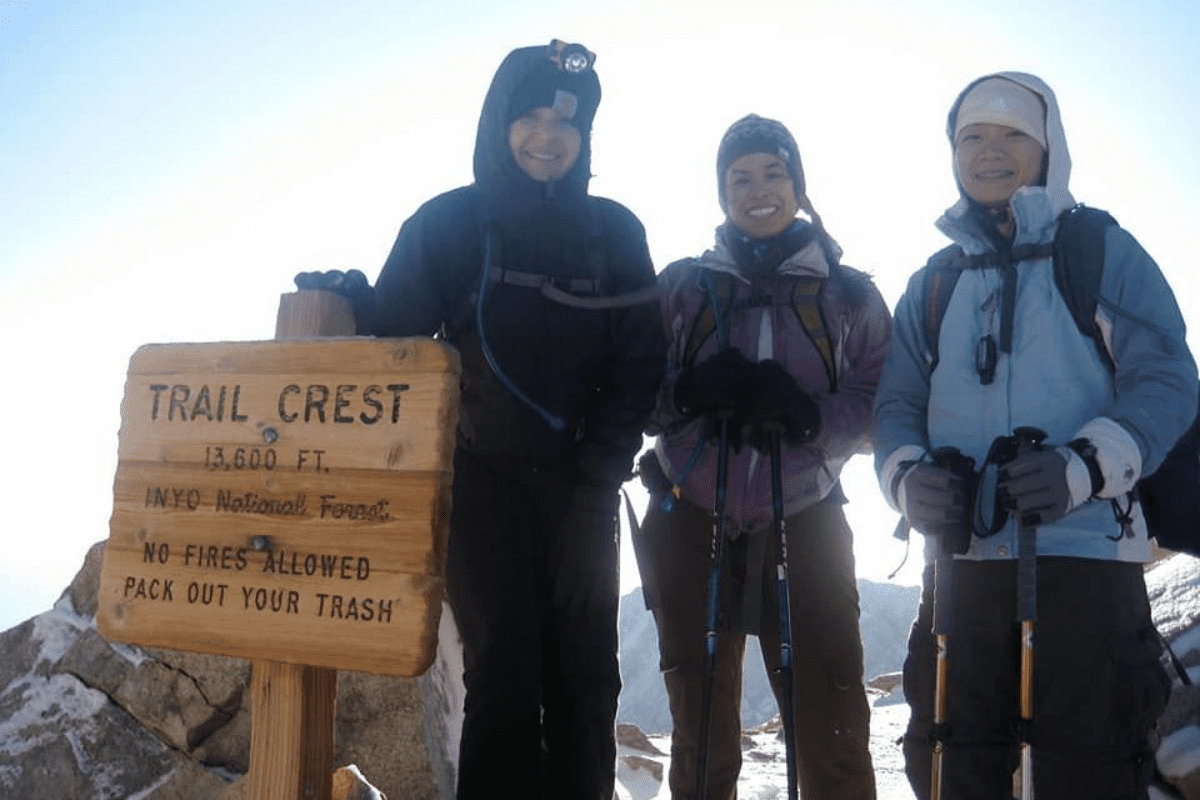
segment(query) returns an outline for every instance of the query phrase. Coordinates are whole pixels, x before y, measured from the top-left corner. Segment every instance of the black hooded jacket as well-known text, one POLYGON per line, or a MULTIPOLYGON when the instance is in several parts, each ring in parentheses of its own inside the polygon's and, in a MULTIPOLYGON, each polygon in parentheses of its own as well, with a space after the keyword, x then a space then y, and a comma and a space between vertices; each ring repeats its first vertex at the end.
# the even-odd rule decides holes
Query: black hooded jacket
POLYGON ((489 280, 482 309, 484 334, 499 366, 517 389, 567 424, 558 431, 505 387, 487 363, 476 324, 477 300, 486 257, 495 267, 524 273, 597 280, 600 294, 621 294, 650 286, 656 281, 642 225, 626 208, 610 200, 589 197, 591 123, 601 91, 593 72, 571 77, 569 87, 580 99, 576 118, 582 137, 581 155, 567 175, 549 185, 533 180, 518 167, 508 145, 509 106, 517 89, 556 69, 544 46, 514 50, 499 67, 482 107, 475 149, 475 183, 432 198, 404 223, 376 284, 376 307, 369 333, 380 336, 431 335, 443 328, 462 356, 462 392, 458 447, 502 470, 562 464, 577 466, 583 482, 611 485, 626 479, 663 371, 665 346, 657 301, 615 310, 585 310, 556 303, 531 287, 489 280))

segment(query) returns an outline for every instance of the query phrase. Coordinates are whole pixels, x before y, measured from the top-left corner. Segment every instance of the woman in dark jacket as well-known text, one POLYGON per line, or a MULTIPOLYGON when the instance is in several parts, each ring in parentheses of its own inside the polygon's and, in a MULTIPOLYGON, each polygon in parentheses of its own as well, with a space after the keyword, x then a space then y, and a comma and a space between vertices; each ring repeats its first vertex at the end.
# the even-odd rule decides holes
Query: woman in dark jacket
POLYGON ((614 723, 620 684, 617 656, 618 561, 617 490, 629 473, 664 365, 664 345, 657 302, 588 309, 547 297, 555 289, 585 300, 628 294, 654 285, 655 277, 641 223, 621 204, 589 196, 591 124, 601 96, 590 53, 578 45, 514 49, 499 67, 482 107, 474 159, 475 182, 430 199, 403 225, 376 284, 374 312, 359 331, 381 336, 444 335, 462 355, 462 395, 446 575, 450 602, 463 639, 467 696, 458 775, 458 798, 493 796, 499 787, 519 786, 536 796, 609 799, 613 796, 615 761, 614 723))

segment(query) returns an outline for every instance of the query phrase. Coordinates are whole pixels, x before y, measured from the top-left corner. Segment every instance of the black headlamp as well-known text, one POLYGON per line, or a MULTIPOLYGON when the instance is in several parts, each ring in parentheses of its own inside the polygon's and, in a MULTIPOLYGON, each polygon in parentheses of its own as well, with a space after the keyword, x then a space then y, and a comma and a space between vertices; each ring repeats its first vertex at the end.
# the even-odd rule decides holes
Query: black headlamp
POLYGON ((560 70, 572 74, 580 74, 592 69, 597 56, 579 43, 568 43, 555 39, 550 44, 548 48, 548 56, 560 70))

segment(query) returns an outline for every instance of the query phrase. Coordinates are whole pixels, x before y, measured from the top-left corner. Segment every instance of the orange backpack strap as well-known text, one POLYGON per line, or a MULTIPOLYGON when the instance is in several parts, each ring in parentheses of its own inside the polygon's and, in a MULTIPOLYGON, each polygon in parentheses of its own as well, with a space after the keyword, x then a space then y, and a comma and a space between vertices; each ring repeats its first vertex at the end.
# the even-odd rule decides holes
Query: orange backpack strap
POLYGON ((836 370, 832 342, 827 330, 819 302, 819 298, 825 279, 813 277, 799 280, 795 284, 792 295, 792 306, 801 325, 821 356, 825 367, 831 392, 837 391, 836 370))
POLYGON ((695 318, 689 331, 683 355, 683 365, 688 368, 693 364, 699 351, 707 340, 717 330, 717 313, 729 314, 733 293, 733 276, 723 273, 716 274, 706 271, 697 271, 696 284, 705 297, 704 307, 695 318), (714 308, 714 300, 723 307, 723 313, 714 308), (716 285, 709 283, 715 281, 716 285))
MULTIPOLYGON (((825 279, 813 277, 797 280, 787 301, 791 306, 801 325, 821 356, 832 392, 836 390, 836 365, 831 338, 828 333, 819 300, 825 279)), ((688 334, 683 355, 683 365, 688 366, 693 364, 700 349, 716 329, 717 313, 728 314, 733 302, 733 276, 724 273, 710 274, 705 278, 716 282, 711 292, 705 291, 707 301, 693 322, 688 334), (721 307, 719 311, 714 308, 713 297, 721 307)))

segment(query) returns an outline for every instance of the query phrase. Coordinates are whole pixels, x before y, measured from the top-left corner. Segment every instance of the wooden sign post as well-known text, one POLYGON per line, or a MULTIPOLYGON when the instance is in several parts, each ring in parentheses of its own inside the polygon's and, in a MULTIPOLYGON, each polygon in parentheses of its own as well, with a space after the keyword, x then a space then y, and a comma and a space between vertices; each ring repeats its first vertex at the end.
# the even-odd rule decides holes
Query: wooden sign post
POLYGON ((252 731, 248 797, 254 800, 328 800, 331 788, 334 710, 337 669, 410 677, 424 673, 436 655, 458 397, 458 357, 450 347, 430 339, 327 338, 350 330, 327 310, 348 303, 326 292, 299 292, 282 298, 276 341, 143 346, 131 360, 124 402, 110 535, 105 554, 96 618, 99 631, 108 638, 143 645, 251 659, 252 731))

